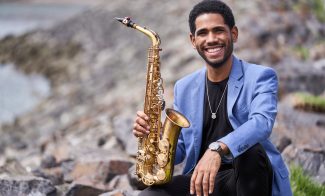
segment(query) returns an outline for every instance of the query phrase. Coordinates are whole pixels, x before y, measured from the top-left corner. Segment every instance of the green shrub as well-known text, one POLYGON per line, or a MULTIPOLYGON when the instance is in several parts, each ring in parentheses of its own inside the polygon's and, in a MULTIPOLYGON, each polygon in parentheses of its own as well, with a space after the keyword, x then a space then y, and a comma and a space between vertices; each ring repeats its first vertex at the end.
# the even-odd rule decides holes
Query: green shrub
POLYGON ((291 186, 293 193, 294 196, 325 196, 325 186, 317 183, 311 180, 309 176, 308 176, 304 173, 302 168, 291 164, 290 169, 291 172, 290 179, 291 186))
POLYGON ((310 111, 324 113, 325 111, 325 98, 320 96, 314 96, 310 94, 306 93, 299 92, 294 94, 294 108, 299 109, 305 110, 306 111, 310 111))
POLYGON ((302 60, 306 60, 310 58, 310 56, 309 49, 303 46, 300 45, 295 47, 294 46, 293 50, 296 56, 302 60))
POLYGON ((294 8, 294 10, 298 11, 302 13, 310 12, 314 15, 315 15, 318 20, 323 23, 324 21, 325 23, 325 8, 324 1, 322 0, 297 0, 299 1, 295 1, 294 8))
POLYGON ((325 22, 325 10, 324 1, 322 0, 314 0, 314 5, 313 10, 315 14, 319 21, 320 20, 321 22, 325 22))

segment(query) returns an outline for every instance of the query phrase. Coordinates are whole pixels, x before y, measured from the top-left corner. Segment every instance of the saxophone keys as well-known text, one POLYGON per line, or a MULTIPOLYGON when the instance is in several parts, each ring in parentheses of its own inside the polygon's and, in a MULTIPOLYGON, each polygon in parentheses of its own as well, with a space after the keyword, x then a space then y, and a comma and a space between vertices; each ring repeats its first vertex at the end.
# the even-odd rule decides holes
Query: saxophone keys
POLYGON ((154 153, 156 150, 155 146, 152 144, 148 144, 147 148, 150 153, 154 153))
POLYGON ((145 185, 149 186, 153 185, 155 181, 154 180, 154 176, 150 174, 146 174, 142 179, 142 181, 145 185))
POLYGON ((137 153, 137 157, 136 157, 138 161, 143 162, 145 161, 145 152, 143 150, 139 150, 137 153))
POLYGON ((158 154, 157 158, 157 162, 160 168, 161 167, 162 168, 166 166, 168 162, 168 156, 165 154, 161 153, 159 154, 158 154))
POLYGON ((167 139, 163 139, 159 141, 159 150, 162 152, 167 153, 169 150, 169 143, 167 139))
POLYGON ((146 165, 152 165, 155 161, 154 156, 153 155, 148 153, 145 157, 145 161, 146 165))
POLYGON ((165 180, 166 176, 166 174, 164 170, 163 169, 159 169, 157 172, 157 177, 159 181, 161 181, 165 180))
POLYGON ((156 133, 154 132, 150 133, 148 136, 148 140, 150 144, 154 144, 156 142, 157 138, 156 133))

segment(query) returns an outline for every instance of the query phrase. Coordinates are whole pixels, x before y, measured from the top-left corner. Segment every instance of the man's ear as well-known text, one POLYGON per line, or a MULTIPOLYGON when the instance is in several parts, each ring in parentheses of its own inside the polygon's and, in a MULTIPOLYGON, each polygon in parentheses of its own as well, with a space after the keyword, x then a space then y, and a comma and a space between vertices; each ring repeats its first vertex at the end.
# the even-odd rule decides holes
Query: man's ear
POLYGON ((231 31, 233 42, 237 42, 238 38, 238 34, 239 34, 237 26, 234 26, 231 30, 231 31))
POLYGON ((195 36, 191 33, 188 35, 190 36, 190 40, 194 49, 196 49, 195 40, 195 36))

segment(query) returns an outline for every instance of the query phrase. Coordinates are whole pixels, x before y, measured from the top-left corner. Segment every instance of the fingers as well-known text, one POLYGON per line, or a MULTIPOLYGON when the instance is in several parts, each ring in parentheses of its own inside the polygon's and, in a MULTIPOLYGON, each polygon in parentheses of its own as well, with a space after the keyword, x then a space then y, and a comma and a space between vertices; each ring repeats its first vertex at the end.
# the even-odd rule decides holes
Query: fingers
POLYGON ((210 170, 202 171, 198 171, 198 169, 193 172, 190 185, 190 193, 192 196, 195 192, 197 196, 201 196, 203 192, 203 196, 207 196, 213 192, 215 176, 216 176, 216 172, 208 171, 210 170))
POLYGON ((209 183, 210 179, 209 176, 211 175, 209 171, 205 171, 204 174, 202 183, 203 189, 203 194, 204 196, 208 196, 209 190, 209 183))
POLYGON ((142 111, 138 111, 137 114, 137 118, 136 116, 135 122, 133 126, 133 134, 137 137, 145 137, 149 132, 150 128, 148 122, 149 119, 147 115, 142 111))
POLYGON ((192 196, 195 192, 195 182, 197 174, 198 174, 197 169, 195 169, 192 175, 190 185, 190 193, 192 196))
POLYGON ((217 172, 215 168, 214 171, 213 169, 209 176, 209 194, 212 194, 214 189, 215 178, 217 174, 217 172))
POLYGON ((208 196, 208 195, 213 193, 215 180, 218 171, 220 167, 221 162, 221 158, 219 154, 218 153, 207 150, 207 151, 203 156, 196 167, 195 168, 191 178, 190 187, 190 193, 191 195, 195 194, 198 196, 208 196))
POLYGON ((137 111, 137 116, 143 119, 148 120, 149 120, 149 117, 142 111, 137 111))
POLYGON ((209 175, 209 171, 204 172, 203 170, 198 169, 198 166, 194 171, 191 178, 190 189, 190 193, 191 195, 196 194, 197 196, 201 196, 202 194, 202 187, 203 185, 204 196, 207 195, 208 195, 208 191, 209 175))
POLYGON ((202 189, 201 191, 202 184, 202 180, 204 173, 205 172, 201 172, 199 171, 197 176, 195 180, 195 191, 197 196, 201 196, 201 195, 202 189))

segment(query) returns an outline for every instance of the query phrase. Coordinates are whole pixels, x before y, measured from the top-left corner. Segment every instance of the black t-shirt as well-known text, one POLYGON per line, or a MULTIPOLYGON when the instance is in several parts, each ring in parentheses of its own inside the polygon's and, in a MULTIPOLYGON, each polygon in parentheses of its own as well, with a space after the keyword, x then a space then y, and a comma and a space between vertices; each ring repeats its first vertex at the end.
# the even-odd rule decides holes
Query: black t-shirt
MULTIPOLYGON (((214 142, 234 130, 229 121, 227 111, 227 93, 228 87, 226 90, 224 95, 222 99, 218 110, 216 114, 216 118, 214 119, 211 118, 212 113, 211 113, 207 96, 207 91, 205 87, 203 120, 202 141, 199 159, 199 161, 207 149, 210 143, 214 142)), ((228 78, 220 82, 212 82, 207 79, 207 85, 210 103, 212 112, 215 113, 218 106, 223 93, 227 85, 228 78)))

